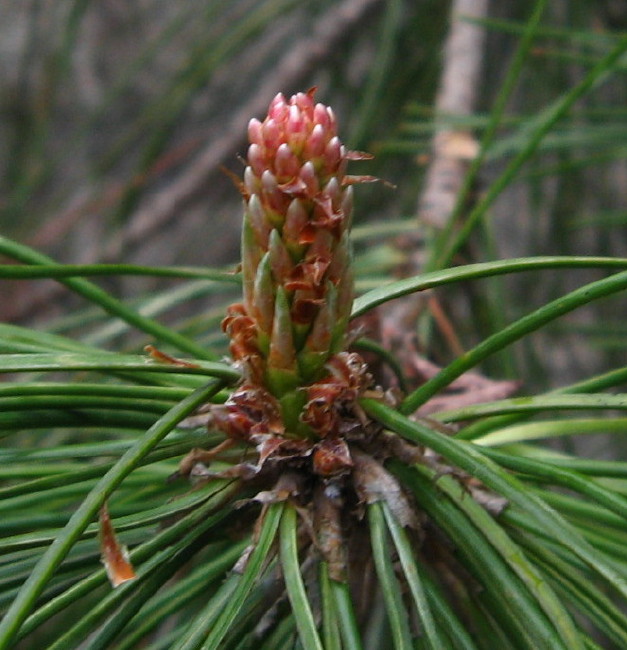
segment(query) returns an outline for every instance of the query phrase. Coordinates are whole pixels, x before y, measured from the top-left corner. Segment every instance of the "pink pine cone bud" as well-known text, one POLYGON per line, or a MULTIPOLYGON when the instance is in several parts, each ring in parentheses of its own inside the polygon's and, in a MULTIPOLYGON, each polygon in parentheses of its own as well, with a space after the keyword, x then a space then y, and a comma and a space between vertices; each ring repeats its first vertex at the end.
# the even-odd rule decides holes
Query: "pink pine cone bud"
POLYGON ((267 391, 278 400, 286 429, 297 435, 309 435, 317 427, 317 418, 303 415, 311 385, 328 375, 327 363, 345 348, 345 340, 353 299, 353 284, 349 236, 352 212, 352 184, 372 178, 346 176, 347 161, 368 158, 366 154, 348 152, 337 136, 336 118, 331 108, 315 102, 313 89, 306 93, 298 93, 288 100, 280 93, 273 99, 263 122, 253 118, 248 125, 249 147, 242 191, 245 203, 242 245, 243 304, 231 306, 223 327, 231 339, 231 354, 243 369, 247 384, 267 391))

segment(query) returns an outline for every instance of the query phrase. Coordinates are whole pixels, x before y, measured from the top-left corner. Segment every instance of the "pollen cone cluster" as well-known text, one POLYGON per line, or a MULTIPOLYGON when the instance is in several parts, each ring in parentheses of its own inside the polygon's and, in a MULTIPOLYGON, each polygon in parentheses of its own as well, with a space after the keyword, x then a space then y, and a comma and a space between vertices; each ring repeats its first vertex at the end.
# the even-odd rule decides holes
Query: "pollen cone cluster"
POLYGON ((314 90, 285 99, 281 93, 274 98, 264 121, 250 120, 248 131, 250 143, 241 191, 245 200, 242 246, 243 302, 231 306, 222 326, 231 339, 230 352, 243 371, 244 382, 218 415, 216 422, 231 437, 243 439, 269 434, 296 439, 318 439, 335 434, 337 429, 337 404, 355 397, 365 379, 365 368, 356 354, 345 353, 347 328, 353 300, 353 283, 349 236, 353 198, 351 184, 372 179, 345 175, 348 161, 370 156, 346 150, 337 135, 336 122, 332 109, 314 101, 314 90))

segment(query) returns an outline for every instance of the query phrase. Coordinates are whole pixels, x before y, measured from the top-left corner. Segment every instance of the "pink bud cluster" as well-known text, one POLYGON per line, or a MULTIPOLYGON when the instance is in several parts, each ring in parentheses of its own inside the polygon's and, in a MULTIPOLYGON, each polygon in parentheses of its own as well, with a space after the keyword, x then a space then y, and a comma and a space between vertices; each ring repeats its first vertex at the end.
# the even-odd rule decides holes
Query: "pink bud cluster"
POLYGON ((343 176, 346 164, 346 151, 337 136, 336 121, 332 109, 320 103, 314 103, 313 92, 296 94, 287 102, 282 94, 278 94, 270 104, 268 115, 263 123, 256 119, 250 120, 248 128, 249 141, 248 160, 252 174, 246 174, 247 188, 251 195, 260 189, 252 176, 260 178, 269 187, 283 186, 284 191, 289 186, 307 193, 312 199, 320 190, 321 186, 333 176, 343 176))
MULTIPOLYGON (((371 156, 347 151, 337 135, 336 119, 331 108, 314 101, 314 90, 297 94, 288 100, 280 93, 272 101, 264 122, 252 118, 247 129, 250 142, 241 190, 245 203, 242 245, 243 304, 232 305, 222 326, 231 339, 231 353, 244 372, 245 382, 219 413, 215 422, 233 438, 260 437, 265 427, 269 436, 282 435, 276 425, 279 419, 286 436, 298 438, 324 438, 338 428, 338 403, 354 398, 354 392, 335 385, 332 362, 343 354, 353 297, 350 243, 348 237, 352 213, 352 184, 373 179, 346 175, 347 162, 371 156), (266 405, 253 406, 257 400, 265 400, 266 405)), ((360 374, 358 386, 364 385, 360 374)))
MULTIPOLYGON (((313 101, 314 90, 307 93, 297 93, 288 102, 280 92, 271 102, 267 116, 263 122, 256 119, 250 120, 248 128, 250 143, 247 157, 248 165, 244 174, 244 189, 250 221, 258 244, 266 250, 270 244, 269 239, 272 229, 277 229, 293 261, 297 261, 304 251, 304 247, 315 242, 317 228, 321 227, 332 231, 337 239, 348 226, 352 209, 352 192, 343 189, 347 162, 354 156, 347 152, 337 135, 335 117, 331 108, 313 101)), ((277 264, 290 264, 282 251, 277 251, 277 264)), ((286 268, 274 269, 285 273, 286 268)))

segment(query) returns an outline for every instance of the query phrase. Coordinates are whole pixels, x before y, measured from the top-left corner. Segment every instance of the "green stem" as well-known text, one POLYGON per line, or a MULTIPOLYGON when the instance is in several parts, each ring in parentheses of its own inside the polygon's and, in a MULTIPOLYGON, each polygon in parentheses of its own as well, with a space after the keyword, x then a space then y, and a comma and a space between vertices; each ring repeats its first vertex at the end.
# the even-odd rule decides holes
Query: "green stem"
POLYGON ((604 279, 587 284, 543 306, 489 337, 467 352, 443 369, 439 373, 406 397, 401 406, 401 411, 406 414, 413 412, 437 392, 448 385, 455 379, 490 355, 557 318, 591 301, 611 295, 627 288, 627 272, 623 271, 604 279))
POLYGON ((65 527, 45 553, 19 592, 0 624, 0 650, 8 649, 13 639, 56 569, 93 518, 102 504, 127 475, 131 473, 143 458, 182 420, 222 388, 222 382, 213 381, 207 385, 197 390, 174 407, 151 427, 147 431, 102 478, 78 507, 65 527))
POLYGON ((598 557, 597 552, 566 519, 531 492, 521 482, 488 458, 477 447, 470 443, 458 441, 431 429, 418 422, 412 422, 405 416, 377 401, 370 399, 362 399, 360 403, 366 412, 385 426, 418 445, 429 447, 455 465, 481 481, 486 485, 523 509, 549 536, 568 549, 600 576, 601 576, 627 599, 627 579, 611 565, 598 557))
POLYGON ((486 278, 509 273, 562 268, 603 268, 620 270, 627 268, 627 259, 610 257, 561 256, 537 256, 539 257, 518 258, 471 264, 459 267, 421 274, 372 289, 354 301, 351 319, 359 316, 379 305, 408 294, 425 290, 448 284, 457 283, 469 280, 486 278))
POLYGON ((94 276, 141 276, 204 279, 238 285, 242 284, 240 275, 231 272, 199 267, 157 267, 127 264, 43 264, 11 265, 0 264, 0 278, 12 280, 27 279, 51 279, 70 278, 94 276))
POLYGON ((299 638, 304 650, 323 650, 300 571, 296 538, 296 510, 289 505, 283 512, 280 529, 280 540, 281 562, 285 581, 286 589, 299 634, 299 638))
MULTIPOLYGON (((161 341, 169 343, 178 349, 189 353, 198 358, 211 360, 217 358, 214 354, 190 339, 131 309, 99 287, 82 278, 69 277, 71 278, 59 278, 60 282, 73 291, 99 306, 110 314, 118 317, 131 325, 161 341)), ((24 245, 13 241, 0 235, 0 253, 28 264, 39 265, 55 265, 54 260, 24 245)))

